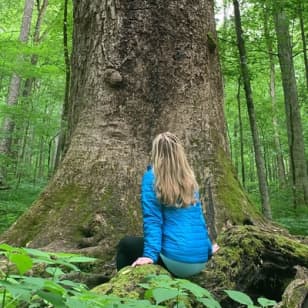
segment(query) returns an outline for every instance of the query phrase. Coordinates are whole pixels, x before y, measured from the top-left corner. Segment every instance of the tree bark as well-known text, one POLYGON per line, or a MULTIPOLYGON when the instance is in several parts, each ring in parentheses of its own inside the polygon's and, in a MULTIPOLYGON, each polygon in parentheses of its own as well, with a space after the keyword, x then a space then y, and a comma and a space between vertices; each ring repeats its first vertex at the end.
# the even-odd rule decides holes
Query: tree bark
POLYGON ((299 7, 298 11, 300 24, 301 33, 303 49, 303 53, 305 69, 306 85, 307 91, 308 89, 308 62, 307 49, 307 45, 305 33, 304 20, 303 14, 305 3, 300 0, 298 3, 298 7, 299 7))
POLYGON ((242 184, 245 189, 246 186, 245 168, 244 157, 244 147, 243 128, 242 118, 240 90, 241 88, 241 77, 239 77, 238 82, 237 100, 238 110, 239 129, 240 137, 240 147, 241 167, 241 172, 242 184))
MULTIPOLYGON (((33 36, 33 43, 38 44, 41 38, 40 35, 41 27, 47 8, 48 4, 48 0, 44 0, 40 7, 40 1, 36 1, 38 14, 35 25, 33 36)), ((19 170, 19 166, 18 165, 21 160, 24 160, 25 150, 26 145, 28 140, 28 133, 30 124, 28 119, 25 123, 21 126, 24 126, 18 129, 22 129, 25 133, 20 143, 19 141, 21 150, 19 152, 16 167, 16 177, 18 178, 18 182, 20 181, 21 177, 19 170)), ((30 77, 26 79, 22 93, 23 98, 27 98, 30 97, 35 79, 34 77, 30 77)), ((31 64, 35 66, 38 61, 38 57, 35 53, 31 57, 31 64)), ((30 100, 25 100, 24 103, 31 104, 30 100)))
MULTIPOLYGON (((2 128, 3 135, 0 141, 0 154, 5 155, 9 155, 11 151, 12 137, 15 125, 13 117, 5 117, 2 128)), ((20 42, 26 43, 28 40, 31 24, 33 8, 34 4, 34 0, 25 0, 25 2, 21 27, 19 38, 20 42)), ((7 105, 11 106, 16 105, 18 101, 19 91, 21 79, 17 74, 13 73, 10 83, 9 88, 7 99, 7 105)), ((6 171, 3 166, 0 171, 3 177, 6 177, 6 171)))
POLYGON ((266 218, 272 219, 268 188, 266 178, 265 169, 265 165, 264 160, 262 156, 261 145, 257 126, 251 87, 250 82, 249 72, 247 63, 247 59, 245 45, 241 23, 241 18, 240 13, 239 4, 237 0, 233 0, 235 19, 234 17, 237 37, 238 48, 240 57, 240 64, 246 98, 247 107, 252 136, 254 148, 256 165, 258 177, 259 189, 261 197, 261 202, 262 212, 266 218))
POLYGON ((177 134, 184 143, 198 180, 203 198, 207 200, 208 227, 213 238, 228 225, 248 223, 264 223, 263 219, 251 205, 243 192, 230 163, 223 108, 223 91, 216 42, 213 3, 209 1, 121 1, 74 1, 74 27, 72 61, 72 76, 68 114, 68 150, 56 173, 44 192, 32 207, 1 238, 15 244, 49 249, 77 251, 99 256, 105 261, 113 258, 115 246, 119 238, 125 235, 141 232, 139 196, 140 179, 148 163, 152 139, 157 133, 168 130, 177 134))
POLYGON ((68 0, 64 0, 63 19, 63 48, 65 64, 65 82, 64 99, 62 111, 61 122, 61 126, 59 134, 58 139, 55 158, 55 170, 59 166, 60 162, 66 151, 67 146, 66 141, 68 117, 69 99, 69 90, 71 74, 71 63, 68 47, 68 30, 67 26, 68 22, 68 0))
POLYGON ((275 148, 277 165, 278 169, 278 178, 280 187, 284 187, 286 182, 285 169, 284 163, 280 141, 280 138, 278 128, 277 114, 276 91, 275 76, 276 76, 274 56, 273 55, 273 42, 270 36, 269 29, 269 5, 265 5, 264 10, 264 34, 266 42, 268 52, 269 56, 269 74, 270 78, 269 87, 269 92, 271 100, 272 114, 272 121, 274 133, 273 140, 274 138, 274 144, 275 148))
POLYGON ((292 183, 294 204, 295 207, 301 204, 308 204, 308 181, 303 134, 298 97, 292 53, 292 49, 289 31, 288 21, 282 4, 278 1, 276 4, 275 13, 275 26, 277 38, 279 58, 284 95, 289 148, 290 156, 290 167, 292 183))

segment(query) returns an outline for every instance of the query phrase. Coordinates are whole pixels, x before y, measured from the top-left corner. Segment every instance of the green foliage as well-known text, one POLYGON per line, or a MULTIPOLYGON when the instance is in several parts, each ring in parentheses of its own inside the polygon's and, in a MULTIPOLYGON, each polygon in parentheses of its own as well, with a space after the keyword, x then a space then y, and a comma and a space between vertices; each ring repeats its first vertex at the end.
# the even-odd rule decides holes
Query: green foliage
POLYGON ((10 188, 5 190, 0 190, 0 234, 6 230, 33 202, 38 196, 45 184, 45 182, 39 183, 22 183, 20 184, 12 182, 10 188))
POLYGON ((180 307, 185 307, 189 302, 190 295, 194 297, 195 300, 202 304, 206 307, 215 308, 221 308, 220 304, 216 301, 210 292, 203 288, 187 280, 183 279, 174 279, 167 275, 151 275, 146 278, 146 282, 138 285, 147 290, 145 293, 145 298, 150 300, 154 299, 155 304, 160 304, 164 302, 170 303, 174 303, 180 307))
POLYGON ((31 303, 30 307, 47 307, 50 303, 55 307, 73 307, 66 304, 66 299, 87 290, 84 285, 67 280, 63 278, 65 273, 79 270, 76 264, 87 262, 95 262, 94 258, 87 257, 66 253, 50 253, 34 249, 26 248, 18 248, 5 244, 0 244, 0 254, 4 256, 6 261, 5 266, 0 273, 0 293, 2 296, 2 307, 19 307, 27 303, 31 303), (30 275, 30 271, 35 272, 39 272, 42 277, 34 277, 30 275))
MULTIPOLYGON (((271 185, 270 189, 272 210, 273 220, 287 229, 292 234, 297 235, 301 235, 308 236, 308 231, 307 227, 308 223, 308 208, 304 206, 295 208, 291 205, 292 203, 292 192, 288 189, 284 188, 283 190, 276 185, 271 185)), ((250 197, 255 204, 260 204, 260 198, 258 193, 259 192, 255 191, 249 194, 250 197)))
MULTIPOLYGON (((76 307, 80 308, 105 307, 138 307, 142 308, 155 307, 191 307, 191 301, 198 302, 205 307, 212 308, 221 308, 220 304, 212 295, 209 291, 185 279, 174 279, 166 275, 150 275, 146 277, 144 282, 138 285, 145 290, 144 299, 138 299, 122 298, 110 295, 101 295, 88 290, 86 286, 80 283, 65 279, 65 274, 75 271, 80 271, 77 265, 81 263, 95 262, 97 259, 68 253, 51 253, 35 249, 14 247, 4 243, 0 245, 0 255, 5 258, 1 265, 0 274, 0 299, 2 308, 29 307, 42 307, 71 308, 76 307)), ((249 303, 250 307, 259 307, 257 306, 250 306, 252 302, 248 296, 240 292, 234 291, 226 291, 230 298, 236 301, 244 304, 249 303)), ((271 301, 264 298, 259 298, 258 301, 262 308, 274 305, 274 301, 271 301)))
POLYGON ((244 293, 239 291, 229 290, 225 290, 225 293, 234 301, 240 304, 245 305, 249 308, 269 307, 271 307, 277 304, 277 302, 273 300, 271 300, 261 297, 257 299, 257 300, 260 305, 261 306, 255 306, 252 300, 248 295, 244 293))

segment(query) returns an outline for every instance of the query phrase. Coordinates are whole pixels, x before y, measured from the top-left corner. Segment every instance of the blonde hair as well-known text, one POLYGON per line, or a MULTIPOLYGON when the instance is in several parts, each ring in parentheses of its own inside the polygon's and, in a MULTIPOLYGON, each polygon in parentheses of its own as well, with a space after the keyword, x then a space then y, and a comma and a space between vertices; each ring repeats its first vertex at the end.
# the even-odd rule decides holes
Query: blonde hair
POLYGON ((195 192, 198 188, 194 173, 188 162, 183 146, 177 137, 173 134, 169 132, 158 134, 153 141, 152 148, 152 161, 155 177, 155 189, 159 200, 165 205, 179 207, 186 207, 196 202, 194 195, 195 192))

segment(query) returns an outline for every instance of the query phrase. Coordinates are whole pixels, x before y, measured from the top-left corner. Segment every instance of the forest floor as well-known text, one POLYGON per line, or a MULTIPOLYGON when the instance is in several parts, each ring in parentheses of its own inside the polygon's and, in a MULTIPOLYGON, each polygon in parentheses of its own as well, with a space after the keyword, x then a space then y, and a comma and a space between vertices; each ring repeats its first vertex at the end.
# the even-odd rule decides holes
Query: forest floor
MULTIPOLYGON (((23 183, 17 186, 12 186, 11 189, 4 190, 0 190, 0 234, 6 230, 37 198, 43 189, 46 183, 23 183)), ((271 194, 271 201, 273 220, 284 227, 288 229, 291 234, 298 235, 308 236, 308 206, 302 206, 295 209, 292 205, 292 200, 288 191, 284 191, 272 189, 271 194)), ((251 190, 249 194, 250 198, 255 204, 259 204, 259 198, 256 190, 251 190)))

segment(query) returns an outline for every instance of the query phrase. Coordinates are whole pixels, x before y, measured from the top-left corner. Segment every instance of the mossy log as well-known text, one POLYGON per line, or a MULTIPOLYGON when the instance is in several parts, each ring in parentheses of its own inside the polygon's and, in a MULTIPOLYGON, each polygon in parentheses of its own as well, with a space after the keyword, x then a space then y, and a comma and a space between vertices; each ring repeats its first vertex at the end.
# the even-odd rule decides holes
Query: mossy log
MULTIPOLYGON (((252 226, 233 227, 221 234, 218 240, 221 248, 207 264, 206 270, 189 279, 208 290, 219 300, 223 307, 238 307, 238 304, 234 304, 222 290, 229 289, 243 291, 255 300, 262 296, 281 302, 279 307, 286 307, 290 308, 305 307, 304 302, 308 299, 307 276, 302 275, 298 277, 298 267, 303 272, 308 266, 308 246, 300 240, 282 232, 278 227, 269 229, 252 226)), ((122 271, 116 274, 111 281, 96 288, 96 292, 107 294, 114 294, 119 296, 128 297, 134 296, 142 298, 143 291, 138 285, 147 274, 161 273, 162 269, 154 264, 141 268, 133 268, 124 275, 122 271)))
POLYGON ((289 285, 286 289, 282 296, 282 301, 274 308, 286 308, 290 307, 295 308, 307 308, 308 306, 308 269, 303 267, 297 266, 296 267, 297 273, 295 279, 289 285))

